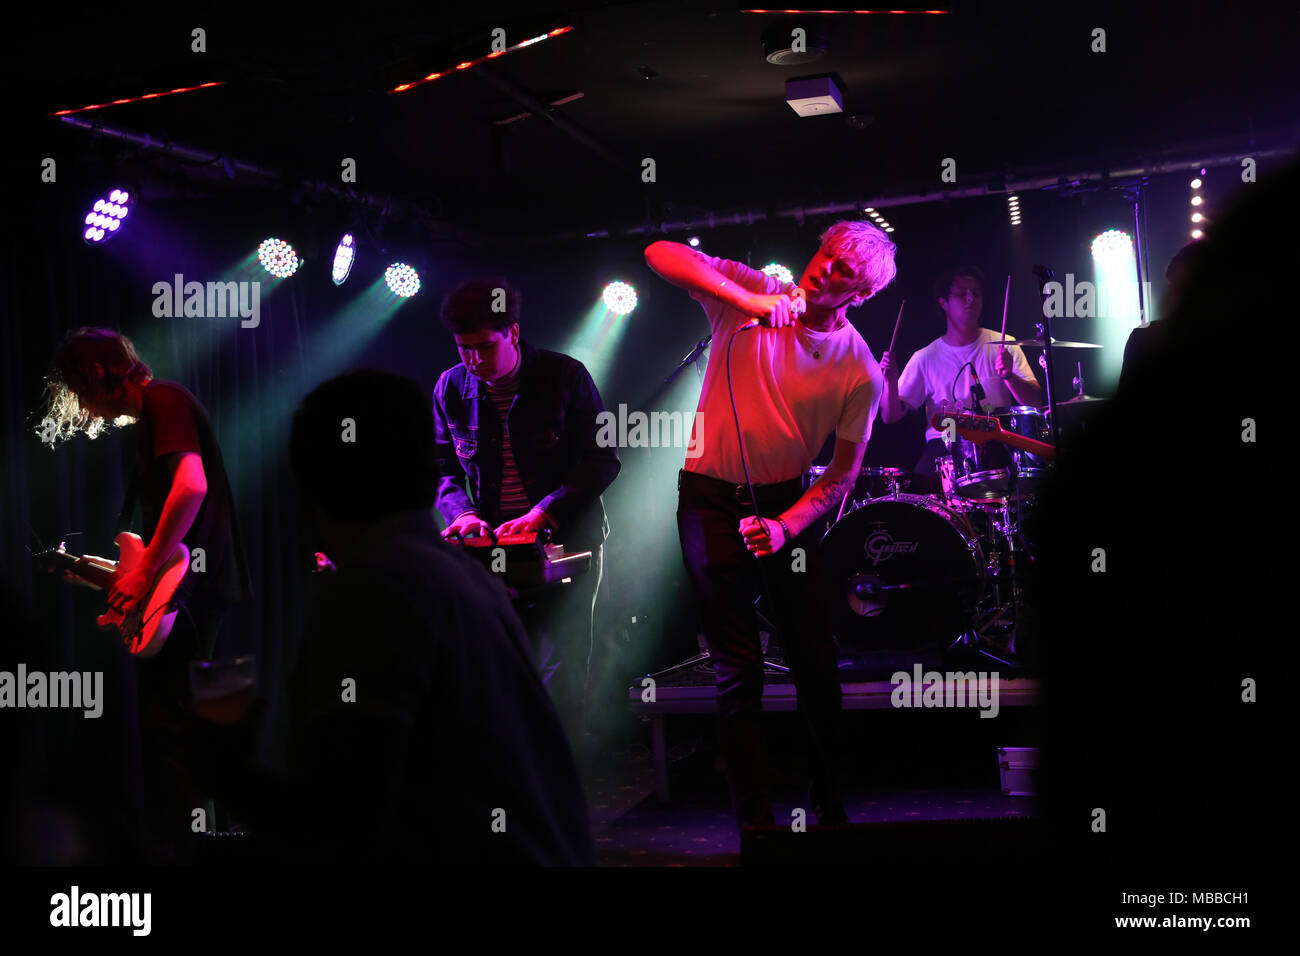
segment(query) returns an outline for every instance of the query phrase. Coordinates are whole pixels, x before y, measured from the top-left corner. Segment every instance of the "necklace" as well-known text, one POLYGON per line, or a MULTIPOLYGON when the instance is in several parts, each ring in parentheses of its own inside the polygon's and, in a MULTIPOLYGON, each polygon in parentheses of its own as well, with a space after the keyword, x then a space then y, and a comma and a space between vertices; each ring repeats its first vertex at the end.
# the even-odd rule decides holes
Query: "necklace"
MULTIPOLYGON (((838 323, 833 328, 823 331, 815 330, 804 324, 805 329, 810 332, 817 332, 817 334, 830 334, 838 331, 844 327, 847 322, 847 318, 841 317, 838 323)), ((820 348, 814 348, 812 357, 816 360, 820 359, 820 348)))

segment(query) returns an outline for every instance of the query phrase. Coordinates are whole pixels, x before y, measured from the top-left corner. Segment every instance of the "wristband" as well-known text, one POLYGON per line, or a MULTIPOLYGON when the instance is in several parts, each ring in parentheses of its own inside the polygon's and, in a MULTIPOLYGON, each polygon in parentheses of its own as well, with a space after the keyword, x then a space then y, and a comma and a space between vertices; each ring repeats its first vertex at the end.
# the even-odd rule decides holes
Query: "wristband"
POLYGON ((786 539, 786 543, 790 542, 793 538, 793 537, 787 524, 784 519, 778 516, 776 519, 781 526, 785 534, 786 539))

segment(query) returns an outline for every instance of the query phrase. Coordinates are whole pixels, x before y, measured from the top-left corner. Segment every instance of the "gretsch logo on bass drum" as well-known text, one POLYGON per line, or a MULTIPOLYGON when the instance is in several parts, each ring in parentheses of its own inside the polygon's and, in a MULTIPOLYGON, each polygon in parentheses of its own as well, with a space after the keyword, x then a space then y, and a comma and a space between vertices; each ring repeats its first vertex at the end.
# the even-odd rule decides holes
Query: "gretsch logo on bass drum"
POLYGON ((915 553, 919 547, 919 541, 896 541, 882 526, 878 526, 876 530, 872 531, 867 537, 864 543, 864 551, 872 560, 873 565, 878 565, 883 561, 887 560, 895 554, 908 553, 915 553))

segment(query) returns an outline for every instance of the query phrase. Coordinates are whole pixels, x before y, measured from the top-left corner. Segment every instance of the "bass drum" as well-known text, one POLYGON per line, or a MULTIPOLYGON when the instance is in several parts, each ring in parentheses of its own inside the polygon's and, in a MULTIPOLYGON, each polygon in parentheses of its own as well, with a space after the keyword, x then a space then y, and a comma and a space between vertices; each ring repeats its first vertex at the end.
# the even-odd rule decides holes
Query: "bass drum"
POLYGON ((986 562, 981 544, 968 518, 933 496, 902 495, 863 502, 828 530, 821 543, 836 598, 835 625, 842 656, 890 648, 907 649, 937 644, 950 645, 971 626, 982 595, 986 562))

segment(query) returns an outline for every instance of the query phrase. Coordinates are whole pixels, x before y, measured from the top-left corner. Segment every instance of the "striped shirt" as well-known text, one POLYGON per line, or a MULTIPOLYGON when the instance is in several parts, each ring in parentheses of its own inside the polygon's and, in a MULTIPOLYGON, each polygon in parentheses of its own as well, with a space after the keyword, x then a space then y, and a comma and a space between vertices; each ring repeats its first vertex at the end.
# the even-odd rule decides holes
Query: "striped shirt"
POLYGON ((519 389, 518 368, 515 374, 497 385, 485 381, 488 396, 496 409, 502 436, 502 477, 499 510, 500 520, 504 521, 519 517, 531 510, 532 504, 523 485, 512 449, 508 423, 508 414, 519 389))

